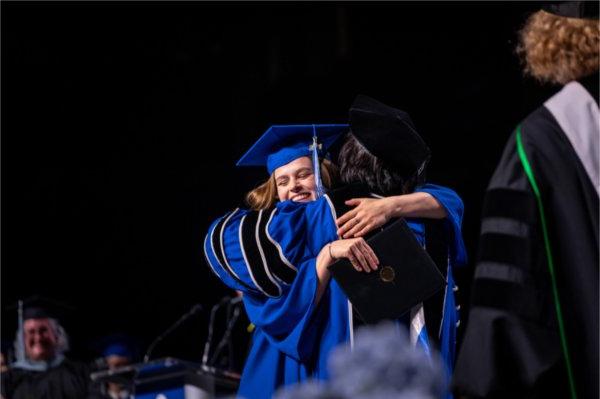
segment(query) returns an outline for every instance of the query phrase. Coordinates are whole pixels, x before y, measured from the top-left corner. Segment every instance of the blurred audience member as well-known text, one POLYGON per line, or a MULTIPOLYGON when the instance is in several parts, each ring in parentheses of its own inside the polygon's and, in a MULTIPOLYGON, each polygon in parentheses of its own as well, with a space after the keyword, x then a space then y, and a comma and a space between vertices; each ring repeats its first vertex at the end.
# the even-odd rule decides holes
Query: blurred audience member
MULTIPOLYGON (((132 364, 136 358, 134 345, 131 339, 125 335, 118 334, 106 338, 103 345, 102 354, 102 360, 105 366, 109 370, 116 370, 125 366, 132 364)), ((131 397, 131 390, 129 386, 114 382, 107 382, 100 387, 102 393, 106 398, 115 399, 126 399, 131 397)))
POLYGON ((6 399, 29 399, 33 398, 54 399, 80 399, 85 398, 89 395, 90 380, 89 376, 90 368, 86 365, 66 358, 65 353, 69 348, 68 336, 56 317, 60 307, 56 302, 37 297, 28 300, 24 303, 15 341, 16 362, 12 363, 9 370, 1 372, 1 389, 2 397, 6 399))
POLYGON ((328 381, 312 380, 299 384, 280 388, 275 395, 275 399, 405 399, 432 399, 441 398, 445 391, 445 380, 443 366, 440 356, 433 351, 431 357, 420 347, 412 345, 407 333, 394 322, 388 321, 375 326, 363 326, 357 330, 353 347, 348 344, 338 346, 328 357, 328 368, 332 378, 328 381))

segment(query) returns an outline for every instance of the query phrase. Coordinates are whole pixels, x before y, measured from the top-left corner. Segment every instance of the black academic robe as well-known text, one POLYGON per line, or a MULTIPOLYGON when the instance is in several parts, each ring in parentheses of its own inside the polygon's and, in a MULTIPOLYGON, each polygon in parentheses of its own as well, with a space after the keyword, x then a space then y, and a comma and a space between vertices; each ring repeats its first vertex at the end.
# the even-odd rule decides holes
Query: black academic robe
POLYGON ((477 264, 474 276, 469 320, 455 370, 454 385, 458 391, 471 397, 502 398, 572 397, 558 320, 557 295, 564 326, 564 334, 571 365, 575 390, 578 398, 598 398, 598 293, 599 271, 598 220, 599 216, 598 145, 599 140, 597 90, 598 80, 596 76, 583 84, 572 82, 524 120, 511 137, 489 185, 485 198, 477 264), (553 264, 555 283, 551 279, 549 257, 553 264), (533 180, 526 173, 526 163, 530 166, 533 180), (539 200, 535 193, 533 181, 539 194, 539 200))
POLYGON ((36 371, 14 368, 0 374, 2 396, 6 399, 85 399, 89 397, 90 377, 90 368, 85 364, 65 359, 61 364, 45 371, 36 371))

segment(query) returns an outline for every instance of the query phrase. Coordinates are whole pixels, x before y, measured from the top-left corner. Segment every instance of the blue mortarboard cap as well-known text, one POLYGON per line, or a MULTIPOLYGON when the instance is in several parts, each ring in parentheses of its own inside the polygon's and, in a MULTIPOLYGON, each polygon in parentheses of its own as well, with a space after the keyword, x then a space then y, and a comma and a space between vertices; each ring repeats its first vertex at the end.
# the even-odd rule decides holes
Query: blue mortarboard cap
POLYGON ((97 344, 101 350, 103 356, 106 357, 113 355, 116 355, 126 357, 130 359, 134 359, 134 343, 132 338, 127 335, 123 334, 114 334, 105 337, 101 339, 99 343, 97 344))
POLYGON ((130 358, 132 357, 132 352, 124 343, 120 343, 118 342, 108 345, 103 351, 103 356, 106 357, 116 355, 125 357, 130 358))
POLYGON ((307 125, 272 125, 240 159, 237 163, 237 166, 266 166, 269 174, 273 173, 274 170, 302 156, 311 156, 311 146, 313 142, 313 135, 316 135, 320 148, 322 154, 343 134, 347 132, 349 128, 347 124, 311 124, 307 125))

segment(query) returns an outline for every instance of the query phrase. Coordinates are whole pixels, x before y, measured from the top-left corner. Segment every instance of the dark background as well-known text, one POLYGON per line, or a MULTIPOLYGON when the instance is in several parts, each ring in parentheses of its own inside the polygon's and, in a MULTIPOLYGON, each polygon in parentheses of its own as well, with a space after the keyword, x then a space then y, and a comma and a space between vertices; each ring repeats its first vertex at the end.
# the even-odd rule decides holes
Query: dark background
MULTIPOLYGON (((2 2, 2 267, 1 271, 2 341, 12 341, 17 315, 6 307, 31 293, 43 294, 69 303, 77 309, 65 321, 73 341, 73 356, 86 359, 95 355, 93 343, 99 336, 122 331, 137 337, 141 349, 197 302, 208 308, 228 292, 210 272, 202 255, 202 239, 211 221, 241 202, 242 195, 267 175, 262 171, 238 170, 233 164, 269 125, 291 123, 344 123, 353 97, 360 92, 407 111, 434 154, 428 170, 428 180, 454 188, 465 201, 464 233, 471 261, 468 268, 458 271, 458 281, 465 300, 476 254, 480 213, 484 190, 514 125, 555 90, 523 77, 514 49, 518 30, 537 3, 238 3, 2 2)), ((206 333, 206 312, 188 323, 161 344, 154 353, 198 361, 206 333)))

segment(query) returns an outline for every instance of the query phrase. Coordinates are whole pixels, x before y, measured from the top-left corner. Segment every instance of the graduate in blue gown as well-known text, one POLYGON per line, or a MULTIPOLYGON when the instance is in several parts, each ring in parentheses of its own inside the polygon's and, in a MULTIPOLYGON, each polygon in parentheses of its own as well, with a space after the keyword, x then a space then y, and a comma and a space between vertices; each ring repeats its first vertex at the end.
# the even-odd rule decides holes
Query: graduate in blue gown
MULTIPOLYGON (((438 342, 450 369, 452 365, 456 324, 458 316, 453 300, 453 282, 451 265, 464 263, 464 249, 460 232, 462 202, 452 190, 432 185, 420 185, 411 194, 371 200, 366 197, 407 193, 397 179, 407 182, 407 175, 415 181, 428 159, 428 149, 398 170, 408 171, 402 176, 387 176, 390 187, 371 185, 369 179, 353 178, 352 161, 342 165, 342 176, 346 172, 347 183, 358 183, 330 192, 318 199, 318 184, 305 175, 305 169, 280 169, 297 161, 306 162, 317 147, 310 142, 314 129, 322 138, 322 151, 338 136, 346 130, 346 126, 307 126, 302 127, 272 127, 241 160, 240 164, 261 164, 274 173, 267 183, 282 201, 274 206, 254 211, 237 209, 214 222, 205 239, 204 248, 208 262, 213 270, 229 287, 244 292, 244 303, 250 319, 256 327, 253 346, 246 362, 239 393, 248 399, 270 397, 276 388, 312 377, 327 379, 326 359, 330 351, 340 343, 352 341, 354 318, 351 305, 335 281, 329 278, 326 266, 339 256, 348 255, 356 268, 368 272, 377 268, 377 263, 360 238, 339 240, 336 220, 349 209, 345 201, 357 197, 359 211, 346 219, 346 223, 377 205, 384 222, 394 217, 415 216, 446 217, 443 222, 449 250, 444 272, 448 281, 448 289, 441 294, 442 305, 435 325, 428 334, 438 342), (422 213, 428 209, 432 214, 422 213)), ((417 154, 422 142, 416 133, 407 139, 402 125, 378 130, 396 138, 401 150, 403 145, 409 145, 412 154, 417 154)), ((415 332, 414 339, 428 345, 422 306, 407 321, 415 332)), ((422 220, 413 217, 406 219, 418 238, 424 245, 426 227, 422 220)), ((363 131, 361 118, 354 118, 353 132, 363 131)), ((399 110, 386 109, 378 118, 390 119, 388 114, 399 110)), ((347 234, 355 234, 349 228, 347 234)))

